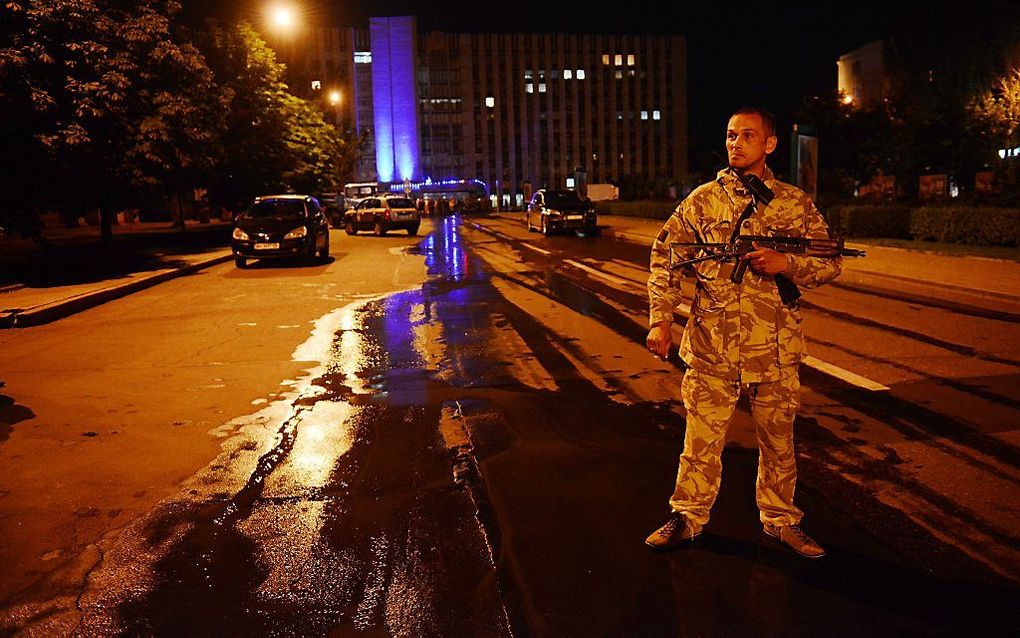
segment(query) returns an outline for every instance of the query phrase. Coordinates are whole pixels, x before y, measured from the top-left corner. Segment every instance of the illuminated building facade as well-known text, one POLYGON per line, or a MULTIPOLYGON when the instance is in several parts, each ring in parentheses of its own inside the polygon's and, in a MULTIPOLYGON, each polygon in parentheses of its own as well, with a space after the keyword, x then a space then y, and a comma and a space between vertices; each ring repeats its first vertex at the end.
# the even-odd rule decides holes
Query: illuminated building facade
POLYGON ((414 17, 372 18, 368 29, 318 29, 307 43, 325 89, 338 82, 344 95, 355 97, 341 104, 341 116, 363 129, 370 127, 374 139, 358 178, 391 182, 422 179, 475 178, 485 181, 503 204, 517 205, 534 189, 582 187, 584 183, 616 181, 625 175, 670 179, 687 172, 686 45, 683 36, 613 36, 562 34, 458 34, 442 32, 417 33, 414 17))
POLYGON ((837 62, 837 87, 846 102, 857 107, 872 105, 885 97, 885 68, 883 56, 883 41, 876 41, 840 56, 837 62))

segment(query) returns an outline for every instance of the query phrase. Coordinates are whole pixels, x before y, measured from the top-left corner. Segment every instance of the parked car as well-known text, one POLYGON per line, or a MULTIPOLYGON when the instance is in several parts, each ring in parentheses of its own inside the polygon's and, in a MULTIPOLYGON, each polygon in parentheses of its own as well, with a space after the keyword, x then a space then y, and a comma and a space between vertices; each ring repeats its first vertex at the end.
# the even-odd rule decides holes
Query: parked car
POLYGON ((354 235, 361 230, 372 230, 376 236, 383 236, 390 230, 405 229, 409 235, 413 236, 417 234, 420 224, 421 216, 414 203, 407 196, 397 195, 375 195, 362 200, 355 208, 347 210, 344 215, 344 228, 348 235, 354 235))
POLYGON ((528 230, 538 229, 544 234, 565 230, 580 231, 587 235, 598 234, 597 217, 594 204, 590 201, 581 197, 576 191, 539 189, 533 196, 526 209, 525 220, 528 230))
POLYGON ((232 237, 232 248, 236 266, 243 269, 249 259, 297 257, 327 259, 329 255, 329 224, 318 201, 309 195, 270 195, 256 198, 246 211, 236 217, 232 237))

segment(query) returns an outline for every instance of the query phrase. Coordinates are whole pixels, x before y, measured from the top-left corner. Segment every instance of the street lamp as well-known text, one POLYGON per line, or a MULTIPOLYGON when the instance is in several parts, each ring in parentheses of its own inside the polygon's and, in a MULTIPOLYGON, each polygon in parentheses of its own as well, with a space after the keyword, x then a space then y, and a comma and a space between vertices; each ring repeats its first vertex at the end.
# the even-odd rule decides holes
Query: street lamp
POLYGON ((328 99, 331 105, 336 106, 340 104, 342 96, 339 90, 334 89, 330 91, 328 95, 328 99))
POLYGON ((290 7, 282 6, 277 6, 272 9, 271 14, 271 18, 274 25, 281 30, 290 30, 294 24, 294 16, 293 11, 290 7))

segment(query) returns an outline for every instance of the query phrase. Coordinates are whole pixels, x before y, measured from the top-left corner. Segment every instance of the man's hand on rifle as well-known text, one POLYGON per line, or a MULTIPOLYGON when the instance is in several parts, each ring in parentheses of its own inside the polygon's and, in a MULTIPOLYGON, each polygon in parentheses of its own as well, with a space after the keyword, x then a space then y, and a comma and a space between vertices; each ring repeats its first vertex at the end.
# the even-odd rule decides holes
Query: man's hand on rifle
POLYGON ((646 345, 651 352, 663 360, 667 358, 672 344, 671 339, 671 322, 667 321, 662 321, 652 326, 646 339, 646 345))
POLYGON ((758 275, 775 275, 784 272, 789 266, 787 255, 766 247, 760 247, 757 242, 751 244, 755 250, 747 253, 741 259, 749 263, 750 268, 758 275))

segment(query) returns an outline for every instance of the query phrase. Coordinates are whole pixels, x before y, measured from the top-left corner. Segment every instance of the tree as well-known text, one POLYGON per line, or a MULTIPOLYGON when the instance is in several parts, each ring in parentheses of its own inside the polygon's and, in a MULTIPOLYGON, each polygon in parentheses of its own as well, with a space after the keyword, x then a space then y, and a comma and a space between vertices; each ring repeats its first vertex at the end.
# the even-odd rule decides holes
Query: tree
MULTIPOLYGON (((997 79, 992 88, 976 96, 968 106, 971 117, 971 129, 976 147, 983 151, 986 161, 995 161, 995 153, 1000 149, 1013 149, 1020 148, 1020 67, 997 79)), ((999 161, 998 178, 1000 182, 1000 189, 1015 194, 1020 183, 1020 158, 1015 157, 1008 161, 999 161)))
POLYGON ((173 36, 172 16, 179 10, 174 3, 164 3, 163 10, 156 10, 157 3, 148 3, 129 15, 121 27, 129 57, 141 61, 133 86, 132 96, 139 102, 133 110, 142 115, 128 139, 124 158, 134 185, 150 195, 176 197, 178 203, 176 221, 184 229, 184 215, 181 205, 182 196, 209 179, 222 158, 221 132, 226 128, 230 91, 219 87, 199 50, 192 43, 177 41, 173 36))
POLYGON ((223 143, 228 170, 210 184, 210 197, 220 203, 235 207, 257 195, 275 191, 312 192, 337 189, 350 175, 362 145, 362 137, 350 131, 342 132, 325 120, 323 112, 314 104, 291 94, 283 80, 285 69, 265 42, 249 24, 225 25, 212 23, 205 39, 205 51, 216 76, 230 97, 230 112, 223 143))
POLYGON ((173 18, 180 6, 171 0, 137 3, 119 0, 11 0, 5 4, 0 45, 0 85, 5 113, 2 132, 15 152, 6 156, 1 186, 9 215, 18 217, 22 225, 29 225, 39 212, 56 205, 75 216, 85 209, 100 209, 104 240, 110 240, 112 215, 115 208, 138 200, 144 187, 167 186, 180 189, 196 180, 200 168, 210 167, 208 142, 214 137, 222 105, 205 64, 197 49, 175 38, 173 18), (38 162, 26 167, 25 158, 38 162))

